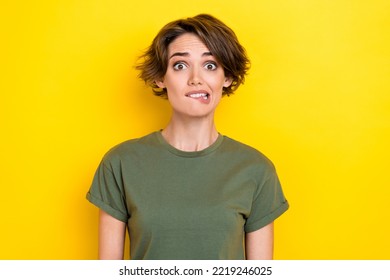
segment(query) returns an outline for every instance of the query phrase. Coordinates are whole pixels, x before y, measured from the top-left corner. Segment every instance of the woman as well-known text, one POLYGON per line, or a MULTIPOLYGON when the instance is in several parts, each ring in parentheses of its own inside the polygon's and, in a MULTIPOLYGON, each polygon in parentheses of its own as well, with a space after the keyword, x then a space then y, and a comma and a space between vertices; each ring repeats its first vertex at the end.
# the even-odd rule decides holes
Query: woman
POLYGON ((151 86, 157 95, 167 98, 172 108, 172 117, 164 129, 137 139, 130 140, 111 149, 104 157, 96 173, 87 199, 100 208, 99 237, 99 259, 123 259, 125 231, 129 229, 131 259, 273 259, 273 221, 289 208, 283 194, 273 164, 258 151, 218 133, 214 121, 214 113, 223 95, 231 94, 243 82, 249 63, 244 50, 231 29, 217 19, 209 15, 199 15, 194 17, 169 23, 160 31, 143 57, 143 62, 136 67, 141 71, 140 77, 151 86))

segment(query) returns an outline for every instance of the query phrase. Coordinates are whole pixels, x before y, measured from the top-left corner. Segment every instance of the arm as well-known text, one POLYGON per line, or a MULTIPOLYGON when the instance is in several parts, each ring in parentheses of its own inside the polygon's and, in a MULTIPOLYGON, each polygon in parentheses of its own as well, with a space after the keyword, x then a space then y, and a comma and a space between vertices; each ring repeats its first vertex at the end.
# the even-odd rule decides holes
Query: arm
POLYGON ((273 223, 271 223, 266 226, 257 230, 252 232, 246 233, 245 238, 246 260, 269 260, 273 259, 273 241, 274 237, 273 228, 273 223))
POLYGON ((117 259, 122 260, 123 256, 125 237, 126 224, 123 222, 116 219, 102 210, 99 210, 99 259, 104 260, 110 259, 111 260, 117 259))

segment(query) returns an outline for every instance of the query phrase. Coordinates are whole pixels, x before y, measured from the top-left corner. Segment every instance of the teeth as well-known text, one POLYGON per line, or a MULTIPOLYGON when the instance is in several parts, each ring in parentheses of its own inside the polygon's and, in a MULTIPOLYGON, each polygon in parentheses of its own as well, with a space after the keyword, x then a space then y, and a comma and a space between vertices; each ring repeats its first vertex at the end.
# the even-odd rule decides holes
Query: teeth
POLYGON ((208 94, 204 93, 193 93, 195 94, 190 94, 189 97, 194 98, 201 98, 206 99, 208 98, 208 94))

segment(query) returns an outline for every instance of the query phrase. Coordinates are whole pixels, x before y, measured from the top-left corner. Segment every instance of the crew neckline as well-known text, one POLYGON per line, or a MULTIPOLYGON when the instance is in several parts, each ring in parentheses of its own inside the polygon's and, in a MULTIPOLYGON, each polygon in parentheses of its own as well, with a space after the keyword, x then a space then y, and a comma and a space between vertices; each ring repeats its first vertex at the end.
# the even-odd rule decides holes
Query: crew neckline
POLYGON ((224 138, 224 136, 219 133, 217 138, 211 145, 204 149, 199 151, 184 151, 176 148, 167 142, 163 136, 162 137, 161 129, 160 131, 156 131, 155 134, 159 142, 170 152, 178 156, 183 157, 199 157, 207 155, 211 153, 217 149, 222 143, 224 138))

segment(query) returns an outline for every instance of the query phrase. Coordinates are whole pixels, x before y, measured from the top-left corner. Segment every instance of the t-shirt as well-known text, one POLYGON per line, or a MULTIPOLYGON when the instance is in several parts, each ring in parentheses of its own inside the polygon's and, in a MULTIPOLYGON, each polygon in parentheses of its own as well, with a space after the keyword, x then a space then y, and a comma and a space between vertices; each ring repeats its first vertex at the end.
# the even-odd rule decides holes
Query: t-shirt
POLYGON ((265 156, 255 149, 220 134, 212 145, 201 151, 187 152, 179 150, 168 144, 159 130, 141 138, 129 140, 111 149, 104 157, 97 170, 91 187, 87 195, 88 200, 115 218, 126 223, 129 231, 131 259, 223 259, 245 259, 244 233, 254 231, 270 223, 288 209, 288 203, 283 194, 274 166, 265 156))

